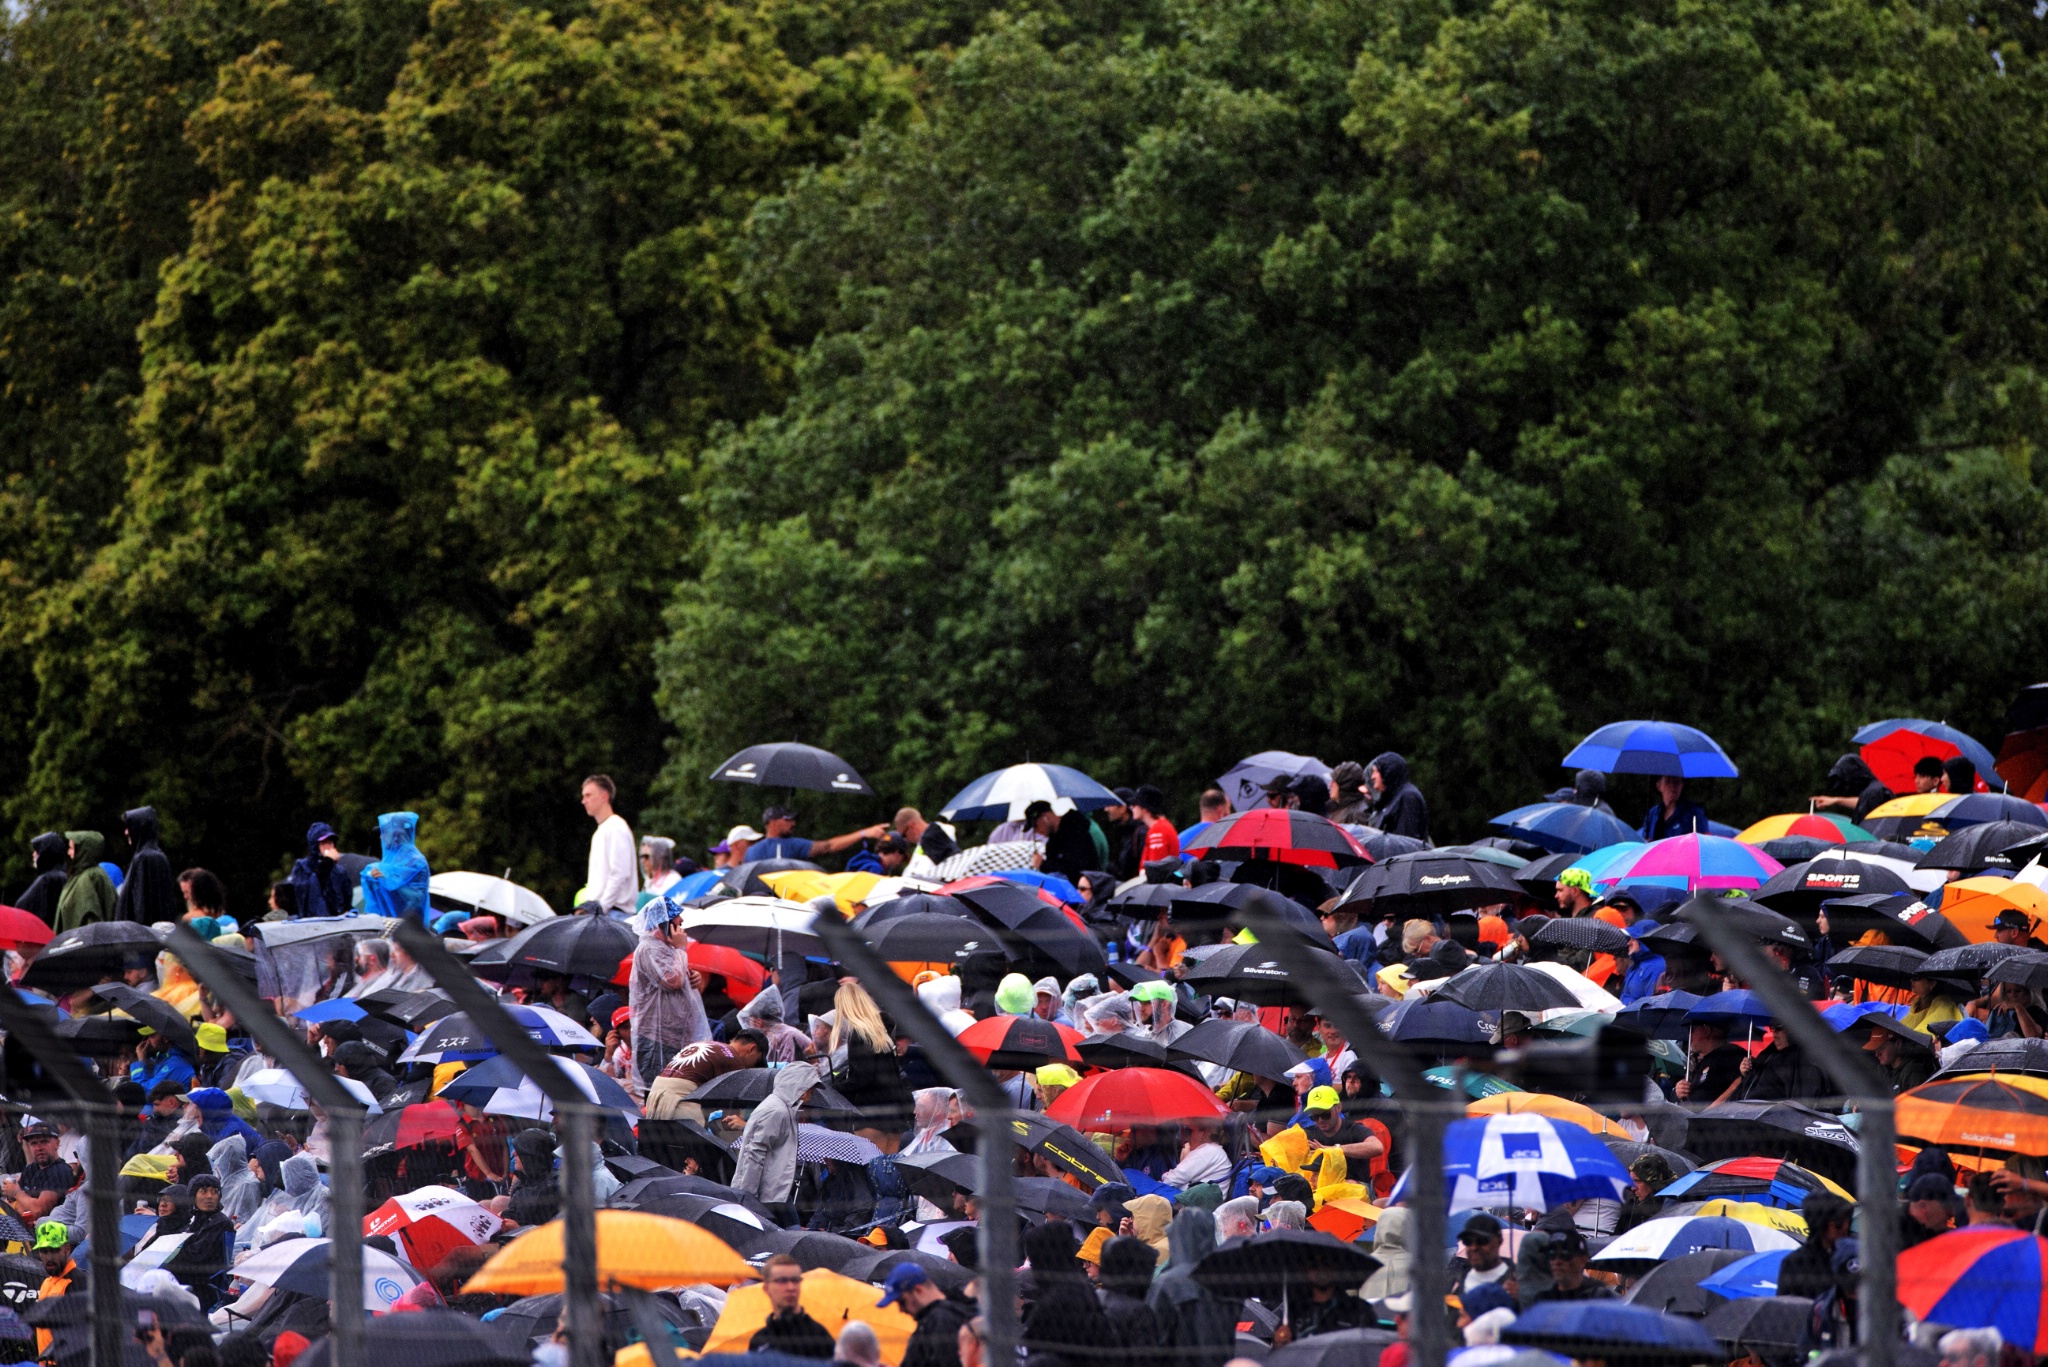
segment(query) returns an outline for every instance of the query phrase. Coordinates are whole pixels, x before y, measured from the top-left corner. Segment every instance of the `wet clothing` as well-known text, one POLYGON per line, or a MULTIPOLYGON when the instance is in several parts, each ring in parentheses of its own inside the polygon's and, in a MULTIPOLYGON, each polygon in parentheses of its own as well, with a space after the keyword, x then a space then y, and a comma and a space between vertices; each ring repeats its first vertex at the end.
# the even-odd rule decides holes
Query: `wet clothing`
POLYGON ((124 813, 124 828, 134 853, 117 894, 114 919, 150 925, 160 921, 178 922, 185 908, 170 861, 158 845, 159 831, 157 814, 152 807, 140 807, 124 813))
POLYGON ((1702 805, 1682 798, 1668 815, 1661 801, 1654 803, 1644 817, 1640 827, 1641 839, 1651 842, 1672 836, 1696 833, 1708 833, 1708 818, 1702 805))
POLYGON ((1761 1050, 1756 1056, 1748 1079, 1737 1091, 1734 1099, 1749 1101, 1780 1100, 1801 1101, 1830 1094, 1834 1091, 1823 1071, 1805 1058, 1796 1045, 1781 1049, 1774 1045, 1761 1050))
POLYGON ((711 1031, 701 997, 690 981, 687 953, 651 932, 638 941, 633 951, 630 983, 631 1021, 637 1068, 643 1081, 650 1085, 676 1051, 711 1039, 711 1031))
POLYGON ((1866 763, 1857 754, 1844 754, 1832 766, 1828 775, 1830 794, 1836 796, 1857 796, 1852 820, 1860 825, 1873 809, 1894 797, 1892 791, 1877 779, 1866 763))
POLYGON ((749 1341, 749 1351, 768 1351, 785 1353, 801 1357, 832 1359, 837 1348, 832 1333, 805 1312, 800 1305, 790 1310, 772 1314, 749 1341))
POLYGON ((960 1367, 958 1333, 975 1315, 977 1308, 946 1295, 931 1302, 915 1314, 917 1326, 906 1347, 900 1367, 960 1367))
POLYGON ((104 836, 95 831, 70 831, 64 837, 76 850, 70 873, 59 896, 54 927, 60 932, 80 926, 114 919, 117 896, 112 880, 100 864, 105 848, 104 836))
POLYGON ((66 880, 67 841, 65 837, 53 832, 45 832, 31 839, 32 864, 35 876, 32 882, 14 901, 14 905, 35 915, 47 925, 54 925, 58 907, 66 880))
POLYGON ((790 1202, 798 1179, 798 1109, 804 1095, 818 1084, 818 1070, 809 1063, 794 1063, 776 1072, 771 1096, 758 1105, 748 1119, 736 1149, 736 1165, 731 1184, 736 1191, 752 1195, 771 1205, 790 1202))
POLYGON ((308 832, 307 855, 295 862, 288 876, 295 898, 295 916, 301 918, 318 918, 342 916, 351 911, 353 900, 352 893, 339 873, 338 861, 322 854, 319 847, 323 840, 333 839, 332 831, 322 823, 316 823, 308 832))
POLYGON ((1218 1367, 1235 1355, 1236 1327, 1242 1304, 1241 1299, 1221 1296, 1192 1279, 1195 1266, 1216 1248, 1216 1222, 1211 1212, 1195 1209, 1181 1210, 1168 1229, 1169 1263, 1153 1284, 1146 1298, 1160 1321, 1162 1357, 1186 1367, 1218 1367))
POLYGON ((1379 772, 1383 786, 1381 795, 1371 810, 1370 822, 1386 833, 1406 836, 1426 842, 1430 841, 1427 803, 1419 788, 1411 781, 1408 764, 1397 752, 1385 752, 1374 759, 1368 768, 1379 772))
POLYGON ((383 813, 378 819, 383 858, 362 870, 363 914, 413 920, 424 926, 430 921, 428 887, 430 872, 427 861, 415 845, 418 816, 410 812, 383 813))

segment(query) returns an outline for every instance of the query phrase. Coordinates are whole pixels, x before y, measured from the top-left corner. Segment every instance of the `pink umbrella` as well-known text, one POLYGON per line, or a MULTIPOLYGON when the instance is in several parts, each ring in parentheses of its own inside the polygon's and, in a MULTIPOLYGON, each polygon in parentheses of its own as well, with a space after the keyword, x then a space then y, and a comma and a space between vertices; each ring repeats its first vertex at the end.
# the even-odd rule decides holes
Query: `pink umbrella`
POLYGON ((1783 865, 1759 849, 1729 838, 1700 834, 1689 834, 1656 841, 1603 873, 1603 881, 1611 879, 1621 886, 1646 883, 1674 887, 1694 892, 1706 889, 1756 889, 1782 869, 1783 865))

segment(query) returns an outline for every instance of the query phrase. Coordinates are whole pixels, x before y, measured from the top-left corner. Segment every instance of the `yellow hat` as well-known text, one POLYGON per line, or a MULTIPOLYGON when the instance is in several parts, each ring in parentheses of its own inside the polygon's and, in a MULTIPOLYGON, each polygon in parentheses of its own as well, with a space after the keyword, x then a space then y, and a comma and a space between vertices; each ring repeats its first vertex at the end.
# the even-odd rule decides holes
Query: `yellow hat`
POLYGON ((1111 1231, 1105 1227, 1096 1227, 1088 1236, 1077 1251, 1075 1256, 1082 1261, 1099 1265, 1101 1261, 1102 1249, 1111 1238, 1111 1231))
POLYGON ((1058 1086, 1071 1087, 1079 1084, 1080 1076, 1071 1066, 1061 1063, 1053 1063, 1041 1066, 1036 1070, 1035 1077, 1038 1083, 1045 1086, 1058 1086))
POLYGON ((1380 982, 1390 990, 1392 995, 1398 998, 1405 997, 1412 980, 1412 976, 1404 964, 1391 964, 1380 969, 1377 975, 1380 982))
POLYGON ((1303 1108, 1309 1111, 1328 1111, 1337 1109, 1341 1104, 1341 1099, 1335 1088, 1326 1085, 1312 1088, 1307 1095, 1303 1108))
POLYGON ((228 1049, 226 1033, 224 1027, 216 1023, 209 1022, 198 1025, 195 1030, 196 1040, 200 1050, 209 1052, 226 1053, 228 1049))

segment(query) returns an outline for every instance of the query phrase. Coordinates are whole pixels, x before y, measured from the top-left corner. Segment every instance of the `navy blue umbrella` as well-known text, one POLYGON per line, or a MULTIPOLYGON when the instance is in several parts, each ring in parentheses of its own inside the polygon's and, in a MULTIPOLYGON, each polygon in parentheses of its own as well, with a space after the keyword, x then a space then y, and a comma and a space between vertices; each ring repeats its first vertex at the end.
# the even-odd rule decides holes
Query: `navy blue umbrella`
POLYGON ((1583 853, 1633 839, 1636 833, 1615 817, 1596 808, 1571 803, 1545 802, 1521 807, 1495 817, 1488 823, 1491 829, 1559 853, 1583 853))
POLYGON ((1614 1300, 1539 1302, 1501 1332, 1501 1341, 1546 1349, 1577 1359, 1660 1359, 1679 1362, 1718 1362, 1727 1360, 1721 1345, 1694 1320, 1614 1300))
POLYGON ((1673 991, 1644 998, 1617 1014, 1613 1022, 1616 1027, 1656 1038, 1683 1038, 1689 1030, 1687 1013, 1706 999, 1698 995, 1681 991, 1673 991))
POLYGON ((1687 778, 1738 777, 1738 769, 1713 739, 1697 729, 1669 722, 1636 720, 1607 724, 1589 735, 1562 760, 1563 767, 1597 769, 1612 773, 1630 773, 1677 776, 1687 778))
POLYGON ((1703 998, 1686 1013, 1687 1023, 1715 1023, 1728 1024, 1746 1021, 1768 1025, 1775 1019, 1774 1011, 1759 997, 1748 989, 1734 989, 1713 994, 1703 998))

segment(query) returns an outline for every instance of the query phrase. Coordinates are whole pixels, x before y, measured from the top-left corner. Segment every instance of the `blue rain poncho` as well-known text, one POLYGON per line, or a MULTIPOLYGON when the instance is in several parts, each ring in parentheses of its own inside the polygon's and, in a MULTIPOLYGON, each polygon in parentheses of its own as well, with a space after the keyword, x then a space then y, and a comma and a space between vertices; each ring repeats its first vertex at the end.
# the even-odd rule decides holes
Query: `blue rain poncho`
POLYGON ((383 858, 363 870, 359 880, 363 891, 363 914, 410 919, 425 927, 429 918, 428 886, 430 875, 428 863, 413 843, 419 817, 413 812, 384 813, 378 819, 383 858))

